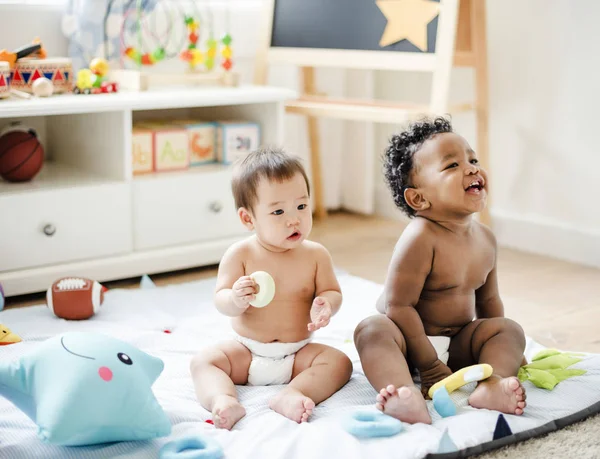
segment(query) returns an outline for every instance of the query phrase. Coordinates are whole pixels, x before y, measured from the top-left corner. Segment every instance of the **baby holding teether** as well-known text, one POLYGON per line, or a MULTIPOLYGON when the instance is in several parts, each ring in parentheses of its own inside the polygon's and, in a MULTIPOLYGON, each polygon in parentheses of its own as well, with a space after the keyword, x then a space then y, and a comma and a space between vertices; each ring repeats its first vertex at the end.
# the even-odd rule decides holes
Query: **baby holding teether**
POLYGON ((235 385, 286 385, 269 403, 270 408, 296 422, 306 422, 315 406, 340 389, 350 378, 353 364, 344 353, 331 347, 311 342, 312 332, 328 325, 331 318, 341 307, 342 297, 329 252, 321 245, 307 240, 312 228, 309 183, 302 164, 296 159, 277 149, 261 149, 250 154, 233 167, 232 189, 241 222, 247 229, 256 232, 252 236, 231 246, 224 255, 219 266, 215 298, 216 307, 223 314, 231 317, 235 338, 204 351, 192 359, 191 370, 197 396, 202 406, 212 412, 215 427, 229 429, 245 415, 245 408, 238 402, 235 385))
POLYGON ((414 122, 405 130, 392 138, 384 157, 385 176, 395 202, 411 219, 398 241, 389 267, 384 291, 377 305, 380 314, 364 319, 355 330, 355 341, 366 377, 378 392, 376 406, 385 413, 408 423, 432 422, 423 396, 436 397, 436 384, 451 375, 457 375, 446 390, 468 381, 479 381, 469 398, 470 406, 521 415, 526 407, 526 393, 517 376, 523 357, 525 338, 523 330, 516 322, 504 317, 504 307, 498 291, 496 242, 492 231, 474 219, 474 214, 485 209, 488 186, 486 173, 466 140, 454 132, 449 121, 442 117, 414 122), (412 370, 418 370, 421 381, 420 391, 413 383, 412 370), (477 364, 488 365, 468 368, 477 364))

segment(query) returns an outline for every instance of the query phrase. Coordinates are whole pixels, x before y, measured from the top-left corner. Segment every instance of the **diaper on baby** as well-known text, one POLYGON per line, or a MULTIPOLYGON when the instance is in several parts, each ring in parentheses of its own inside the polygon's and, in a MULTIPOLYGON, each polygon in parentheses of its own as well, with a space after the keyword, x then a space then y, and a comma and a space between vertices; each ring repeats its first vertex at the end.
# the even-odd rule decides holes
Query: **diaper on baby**
POLYGON ((242 336, 236 335, 236 340, 248 348, 252 354, 252 360, 249 368, 248 381, 248 385, 259 386, 288 384, 291 379, 296 353, 312 340, 310 338, 296 343, 284 343, 280 342, 264 343, 253 340, 242 336))
POLYGON ((447 365, 449 356, 450 337, 444 336, 426 336, 432 344, 437 353, 438 359, 447 365))

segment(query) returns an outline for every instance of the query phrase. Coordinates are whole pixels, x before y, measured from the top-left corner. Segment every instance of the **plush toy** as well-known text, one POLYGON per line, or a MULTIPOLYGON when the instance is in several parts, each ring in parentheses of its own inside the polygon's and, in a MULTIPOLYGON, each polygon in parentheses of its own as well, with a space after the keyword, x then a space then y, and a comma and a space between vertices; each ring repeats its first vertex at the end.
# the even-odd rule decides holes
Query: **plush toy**
POLYGON ((476 364, 462 369, 445 378, 434 385, 429 389, 428 394, 433 401, 434 409, 443 417, 451 416, 456 414, 456 408, 449 395, 452 392, 469 383, 484 380, 491 376, 493 372, 493 368, 488 364, 476 364))
POLYGON ((564 353, 554 349, 545 349, 534 356, 531 363, 521 367, 518 372, 518 377, 521 382, 528 380, 536 386, 547 390, 551 390, 562 381, 575 376, 580 376, 586 373, 586 370, 578 369, 569 367, 581 361, 584 354, 576 353, 564 353))
POLYGON ((144 352, 125 342, 97 333, 70 332, 49 339, 39 344, 34 351, 12 362, 5 360, 0 361, 0 395, 5 397, 25 413, 38 427, 38 436, 42 441, 50 444, 67 446, 88 445, 120 441, 146 440, 169 435, 171 431, 171 423, 150 388, 165 367, 163 361, 144 352))
POLYGON ((47 291, 46 299, 46 303, 48 307, 57 317, 69 320, 85 320, 97 313, 104 300, 104 293, 106 289, 96 281, 84 278, 74 277, 69 277, 56 280, 47 291))
POLYGON ((17 343, 22 341, 22 339, 5 326, 0 323, 0 346, 12 344, 17 343))

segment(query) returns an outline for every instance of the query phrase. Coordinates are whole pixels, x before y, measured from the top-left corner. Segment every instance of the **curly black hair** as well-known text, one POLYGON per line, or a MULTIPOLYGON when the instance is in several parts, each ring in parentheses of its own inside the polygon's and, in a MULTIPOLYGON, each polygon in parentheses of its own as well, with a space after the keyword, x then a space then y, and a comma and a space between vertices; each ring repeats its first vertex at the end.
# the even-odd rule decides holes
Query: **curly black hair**
POLYGON ((396 206, 411 218, 417 213, 409 206, 404 197, 404 190, 412 186, 410 176, 413 166, 413 156, 420 149, 424 142, 437 134, 453 132, 450 120, 443 117, 424 118, 409 124, 405 130, 391 137, 390 142, 383 156, 383 167, 385 180, 392 193, 393 200, 396 206))

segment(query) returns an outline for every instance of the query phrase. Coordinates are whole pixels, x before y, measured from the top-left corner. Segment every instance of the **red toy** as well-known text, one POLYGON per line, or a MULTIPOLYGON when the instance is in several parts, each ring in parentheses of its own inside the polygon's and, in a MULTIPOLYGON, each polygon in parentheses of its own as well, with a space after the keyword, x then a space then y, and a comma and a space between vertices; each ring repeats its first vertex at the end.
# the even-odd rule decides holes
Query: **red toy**
POLYGON ((69 320, 84 320, 89 318, 99 311, 104 299, 104 293, 106 288, 96 281, 84 278, 76 277, 66 277, 58 280, 54 282, 47 292, 46 301, 48 307, 57 317, 69 320))
POLYGON ((34 178, 40 170, 44 161, 44 149, 37 137, 36 131, 21 125, 11 125, 0 134, 0 176, 6 180, 12 182, 19 182, 28 181, 34 178))

